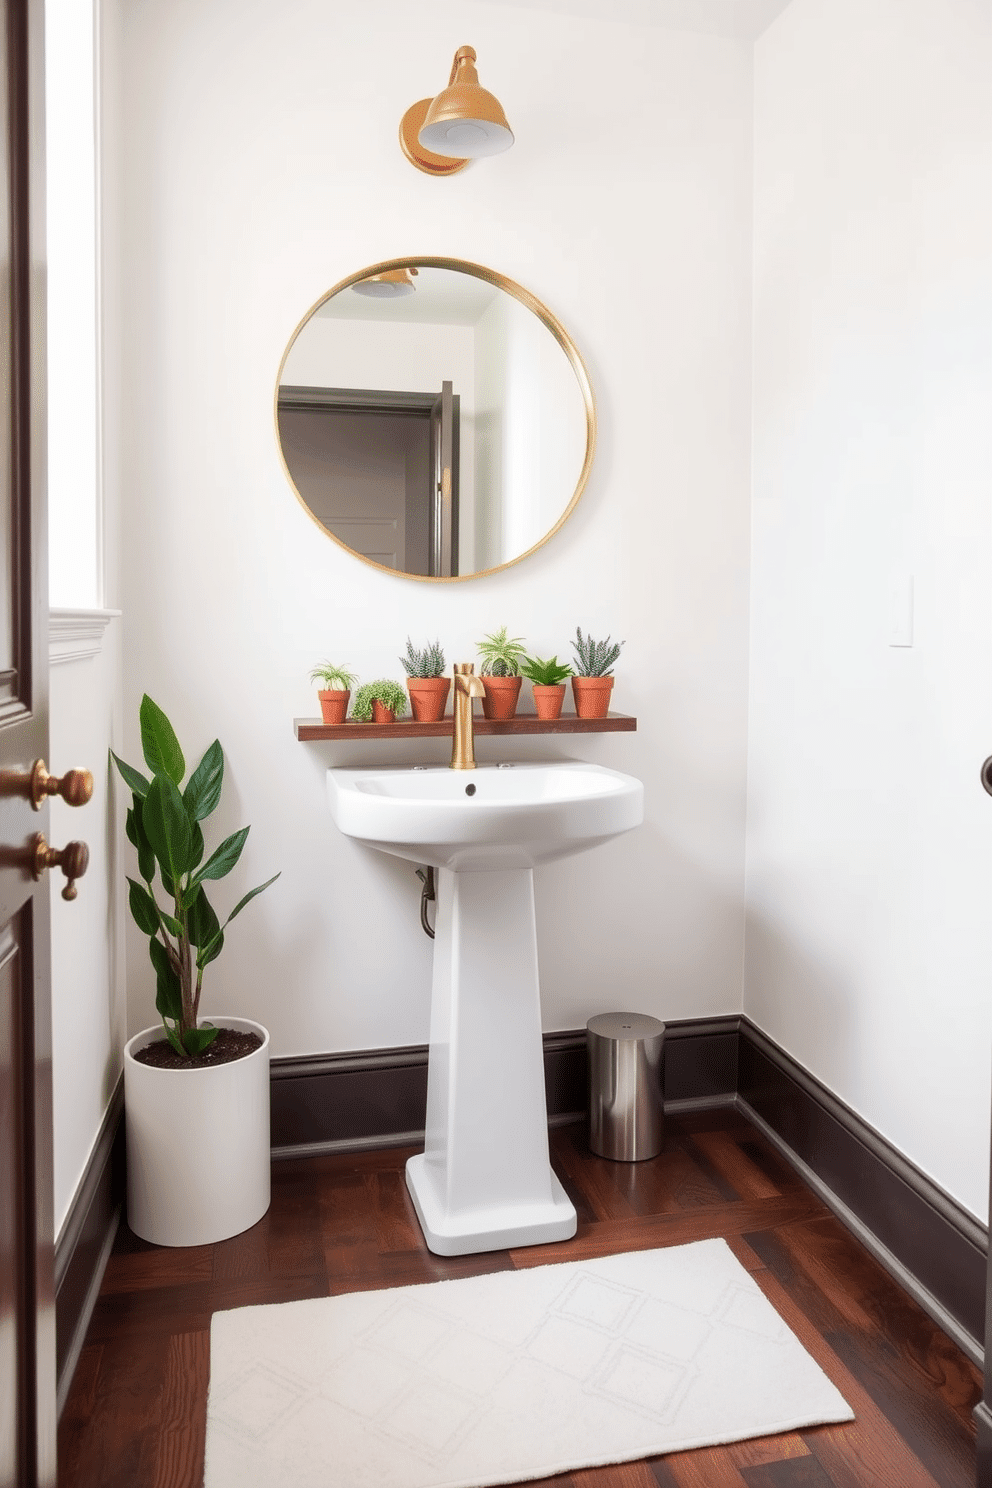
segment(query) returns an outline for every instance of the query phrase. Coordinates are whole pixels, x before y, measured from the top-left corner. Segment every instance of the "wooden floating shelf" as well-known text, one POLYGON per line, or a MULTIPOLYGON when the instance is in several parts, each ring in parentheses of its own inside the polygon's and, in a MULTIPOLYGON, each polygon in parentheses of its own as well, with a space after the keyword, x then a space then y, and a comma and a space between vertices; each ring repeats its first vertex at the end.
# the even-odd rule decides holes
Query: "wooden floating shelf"
MULTIPOLYGON (((449 715, 435 724, 402 719, 390 724, 380 724, 349 721, 339 725, 326 725, 318 718, 298 718, 293 721, 296 738, 301 741, 331 741, 371 739, 451 738, 453 733, 453 718, 449 715)), ((573 714, 564 714, 558 719, 549 721, 541 720, 534 714, 522 713, 507 721, 495 721, 476 716, 472 730, 475 737, 494 736, 552 735, 635 731, 638 723, 635 716, 612 712, 603 718, 580 718, 573 714)))

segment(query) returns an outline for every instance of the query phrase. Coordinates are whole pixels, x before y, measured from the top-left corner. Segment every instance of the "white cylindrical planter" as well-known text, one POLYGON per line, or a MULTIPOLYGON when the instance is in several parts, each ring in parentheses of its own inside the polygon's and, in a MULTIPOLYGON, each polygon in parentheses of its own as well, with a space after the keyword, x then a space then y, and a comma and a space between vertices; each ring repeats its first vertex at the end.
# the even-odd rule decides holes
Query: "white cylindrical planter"
POLYGON ((135 1061, 133 1052, 165 1035, 161 1024, 135 1035, 124 1048, 128 1226, 142 1239, 165 1246, 194 1246, 223 1240, 250 1228, 267 1212, 270 1200, 269 1039, 266 1028, 250 1020, 234 1017, 203 1016, 201 1020, 240 1031, 255 1032, 263 1039, 262 1046, 247 1057, 211 1068, 165 1071, 135 1061))

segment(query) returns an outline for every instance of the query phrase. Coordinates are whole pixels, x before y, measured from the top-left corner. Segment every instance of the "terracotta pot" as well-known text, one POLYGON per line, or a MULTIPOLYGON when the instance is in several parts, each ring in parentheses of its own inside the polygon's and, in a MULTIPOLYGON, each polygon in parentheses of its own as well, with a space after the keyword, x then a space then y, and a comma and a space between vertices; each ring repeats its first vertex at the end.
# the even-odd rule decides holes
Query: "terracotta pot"
POLYGON ((576 716, 584 718, 604 718, 609 710, 611 693, 615 680, 613 676, 591 677, 574 676, 571 678, 576 716))
POLYGON ((351 694, 349 690, 330 689, 317 691, 321 708, 323 723, 330 725, 341 724, 345 722, 351 694))
POLYGON ((378 724, 390 724, 395 722, 395 714, 394 710, 388 708, 382 703, 378 699, 374 699, 372 703, 372 722, 378 724))
POLYGON ((533 693, 535 709, 538 718, 547 721, 558 719, 561 714, 565 692, 565 683, 546 685, 533 683, 533 693))
POLYGON ((514 717, 522 684, 522 676, 500 677, 483 675, 481 679, 485 690, 483 705, 484 716, 489 720, 506 721, 514 717))
POLYGON ((407 678, 407 683, 413 716, 416 721, 427 722, 436 722, 444 717, 448 694, 451 686, 451 679, 446 677, 426 678, 411 678, 407 678))

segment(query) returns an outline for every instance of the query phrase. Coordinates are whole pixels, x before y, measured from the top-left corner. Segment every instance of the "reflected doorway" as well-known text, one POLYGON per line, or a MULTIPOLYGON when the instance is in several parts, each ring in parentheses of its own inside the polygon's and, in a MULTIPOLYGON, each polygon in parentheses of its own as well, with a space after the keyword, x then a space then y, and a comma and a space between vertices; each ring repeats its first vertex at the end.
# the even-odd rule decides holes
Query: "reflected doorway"
POLYGON ((438 393, 281 385, 278 396, 278 427, 285 463, 302 499, 323 527, 349 549, 389 569, 425 577, 458 577, 459 506, 460 398, 446 380, 438 393))

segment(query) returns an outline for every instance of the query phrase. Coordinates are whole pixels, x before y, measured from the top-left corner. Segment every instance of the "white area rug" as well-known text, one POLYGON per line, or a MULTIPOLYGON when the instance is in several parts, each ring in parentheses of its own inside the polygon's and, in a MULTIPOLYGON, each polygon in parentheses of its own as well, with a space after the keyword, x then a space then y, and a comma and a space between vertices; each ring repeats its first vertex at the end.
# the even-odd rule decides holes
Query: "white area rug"
POLYGON ((212 1322, 205 1488, 479 1488, 851 1418, 853 1413, 721 1239, 688 1245, 437 1283, 217 1313, 212 1322))

